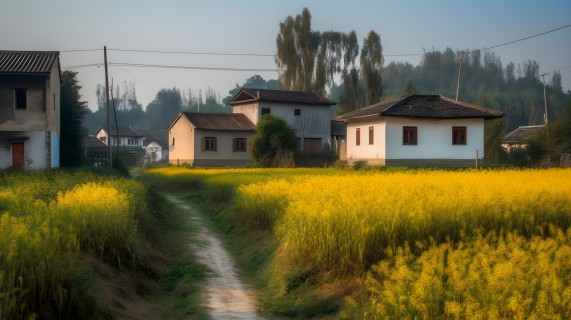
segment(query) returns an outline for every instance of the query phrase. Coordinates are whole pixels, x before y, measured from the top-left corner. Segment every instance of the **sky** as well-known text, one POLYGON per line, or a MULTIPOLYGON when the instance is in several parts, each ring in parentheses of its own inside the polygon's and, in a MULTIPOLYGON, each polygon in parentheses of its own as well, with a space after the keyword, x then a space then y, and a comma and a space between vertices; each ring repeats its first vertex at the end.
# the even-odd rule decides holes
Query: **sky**
MULTIPOLYGON (((365 0, 342 1, 332 0, 213 0, 209 1, 177 0, 153 1, 149 0, 0 0, 0 50, 59 50, 62 69, 78 72, 82 97, 93 111, 97 108, 96 85, 105 83, 103 46, 108 48, 109 78, 115 84, 134 83, 138 101, 145 107, 152 101, 159 89, 176 87, 188 93, 189 87, 195 95, 210 88, 224 98, 236 85, 257 74, 267 80, 279 77, 273 56, 276 52, 276 37, 279 31, 279 23, 302 12, 305 6, 311 11, 313 30, 350 32, 356 30, 360 44, 371 29, 380 35, 386 65, 393 60, 418 64, 424 51, 445 50, 448 46, 454 50, 480 49, 520 39, 565 26, 571 25, 571 0, 530 1, 526 0, 484 0, 474 1, 440 0, 436 1, 416 0, 395 1, 365 0), (119 65, 124 63, 184 67, 180 68, 156 68, 119 65), (249 69, 251 71, 202 70, 196 68, 249 69), (126 51, 119 50, 186 52, 182 53, 157 53, 126 51), (257 56, 232 55, 245 53, 257 56)), ((550 82, 554 69, 562 73, 564 90, 571 90, 571 26, 538 37, 491 49, 501 60, 504 66, 511 61, 517 64, 529 60, 536 60, 540 67, 540 73, 551 72, 545 79, 550 82)))

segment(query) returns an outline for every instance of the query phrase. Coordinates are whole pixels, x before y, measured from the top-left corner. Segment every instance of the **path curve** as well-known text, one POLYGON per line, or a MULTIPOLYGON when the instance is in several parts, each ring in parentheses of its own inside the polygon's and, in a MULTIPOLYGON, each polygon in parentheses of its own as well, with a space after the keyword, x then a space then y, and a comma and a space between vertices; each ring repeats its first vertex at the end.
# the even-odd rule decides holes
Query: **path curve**
POLYGON ((265 319, 256 314, 257 303, 252 290, 248 289, 237 276, 232 258, 222 245, 221 241, 210 231, 203 224, 202 219, 195 210, 184 203, 175 197, 166 194, 167 199, 188 212, 190 220, 197 226, 196 243, 190 244, 190 249, 192 253, 199 261, 207 266, 214 273, 208 279, 203 287, 204 289, 204 298, 203 304, 213 319, 219 319, 223 320, 230 319, 265 319))

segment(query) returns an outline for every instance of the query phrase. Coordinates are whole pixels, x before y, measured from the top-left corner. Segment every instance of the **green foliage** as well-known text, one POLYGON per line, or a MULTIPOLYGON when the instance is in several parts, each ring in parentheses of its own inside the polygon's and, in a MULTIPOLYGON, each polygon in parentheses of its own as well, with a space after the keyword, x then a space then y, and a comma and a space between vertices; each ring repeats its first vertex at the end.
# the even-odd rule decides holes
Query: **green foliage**
POLYGON ((146 107, 147 123, 147 129, 154 133, 156 133, 158 137, 166 137, 166 130, 182 109, 182 99, 180 91, 176 88, 171 89, 163 89, 158 92, 154 100, 146 107))
POLYGON ((507 155, 502 146, 502 140, 505 134, 505 120, 502 118, 498 119, 485 121, 484 128, 484 145, 485 149, 484 151, 486 161, 497 164, 504 163, 507 159, 507 155))
POLYGON ((80 101, 81 97, 80 92, 81 87, 76 77, 77 73, 67 70, 62 72, 60 99, 60 112, 61 116, 60 135, 60 166, 65 167, 82 165, 83 160, 83 145, 82 138, 84 134, 82 126, 82 121, 85 115, 88 111, 86 102, 80 101))
POLYGON ((366 104, 369 105, 376 103, 380 101, 383 93, 382 80, 381 72, 384 61, 382 54, 382 49, 380 37, 376 32, 370 30, 370 32, 364 41, 360 59, 361 69, 362 76, 366 87, 367 97, 366 104))
POLYGON ((297 147, 297 140, 294 129, 284 120, 272 114, 265 114, 261 119, 256 126, 256 133, 249 142, 250 146, 250 150, 253 159, 258 166, 264 167, 279 166, 279 161, 290 152, 292 153, 297 147))

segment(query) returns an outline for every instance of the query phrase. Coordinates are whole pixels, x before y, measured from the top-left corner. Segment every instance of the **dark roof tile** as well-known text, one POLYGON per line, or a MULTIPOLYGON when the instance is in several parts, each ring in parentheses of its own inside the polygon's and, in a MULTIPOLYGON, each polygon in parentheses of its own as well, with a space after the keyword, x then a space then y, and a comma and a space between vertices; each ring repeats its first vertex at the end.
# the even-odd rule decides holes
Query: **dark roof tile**
POLYGON ((400 99, 383 102, 350 112, 346 114, 338 116, 333 120, 346 122, 353 121, 365 118, 372 118, 380 116, 406 117, 413 118, 452 119, 475 118, 483 118, 488 119, 502 117, 504 114, 498 111, 475 105, 464 102, 454 100, 440 95, 411 95, 400 99))
POLYGON ((503 141, 505 143, 519 143, 524 141, 531 136, 536 133, 545 128, 545 125, 536 125, 532 126, 521 126, 514 130, 504 136, 503 141))
POLYGON ((49 73, 54 63, 59 57, 59 52, 55 51, 2 51, 0 53, 0 73, 49 73))
POLYGON ((184 112, 182 113, 197 129, 212 130, 235 131, 255 131, 255 126, 244 114, 238 113, 196 113, 184 112))
POLYGON ((312 92, 279 90, 261 89, 243 88, 236 94, 228 104, 232 106, 257 101, 261 101, 284 102, 305 104, 318 105, 333 105, 337 104, 336 102, 316 94, 312 92))

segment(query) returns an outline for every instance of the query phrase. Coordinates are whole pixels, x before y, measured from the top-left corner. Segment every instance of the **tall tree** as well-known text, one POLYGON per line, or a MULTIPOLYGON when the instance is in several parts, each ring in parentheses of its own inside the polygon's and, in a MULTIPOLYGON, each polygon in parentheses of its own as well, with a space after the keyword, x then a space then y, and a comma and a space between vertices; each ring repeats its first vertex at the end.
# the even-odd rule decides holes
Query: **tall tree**
POLYGON ((340 32, 330 31, 323 33, 311 30, 311 13, 305 7, 301 13, 295 17, 288 16, 284 22, 280 23, 280 30, 276 40, 277 52, 275 62, 281 70, 279 78, 281 87, 286 90, 309 91, 324 95, 327 86, 332 84, 336 75, 340 74, 348 35, 340 32))
POLYGON ((84 101, 80 101, 81 97, 79 92, 81 88, 76 77, 77 73, 67 70, 62 72, 60 96, 60 113, 61 117, 60 134, 60 164, 62 167, 77 166, 82 164, 83 156, 82 147, 83 145, 82 140, 84 133, 82 122, 84 115, 88 112, 87 103, 84 101))
POLYGON ((156 136, 164 138, 166 135, 166 130, 171 123, 176 117, 181 110, 182 104, 182 99, 180 91, 176 88, 170 89, 161 89, 157 94, 154 100, 147 105, 146 112, 148 124, 147 127, 156 136))
POLYGON ((365 38, 361 52, 360 60, 361 72, 365 84, 367 95, 366 104, 368 105, 376 103, 380 101, 383 93, 382 82, 382 67, 384 62, 380 37, 375 31, 371 30, 367 37, 365 38))

